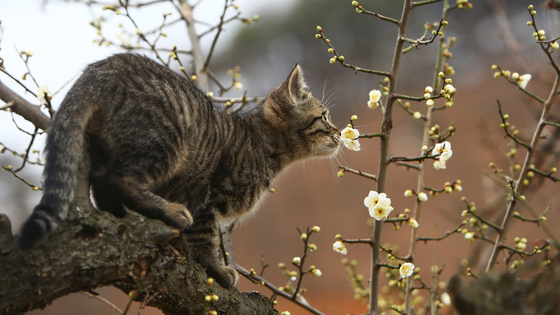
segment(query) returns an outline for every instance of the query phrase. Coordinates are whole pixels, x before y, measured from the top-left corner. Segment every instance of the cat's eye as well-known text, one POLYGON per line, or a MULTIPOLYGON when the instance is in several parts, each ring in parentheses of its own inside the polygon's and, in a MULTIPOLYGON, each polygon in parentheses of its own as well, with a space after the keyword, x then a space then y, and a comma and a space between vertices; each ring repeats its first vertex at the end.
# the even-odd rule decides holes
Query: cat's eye
POLYGON ((327 122, 329 122, 328 116, 328 112, 326 111, 322 113, 322 119, 327 122))

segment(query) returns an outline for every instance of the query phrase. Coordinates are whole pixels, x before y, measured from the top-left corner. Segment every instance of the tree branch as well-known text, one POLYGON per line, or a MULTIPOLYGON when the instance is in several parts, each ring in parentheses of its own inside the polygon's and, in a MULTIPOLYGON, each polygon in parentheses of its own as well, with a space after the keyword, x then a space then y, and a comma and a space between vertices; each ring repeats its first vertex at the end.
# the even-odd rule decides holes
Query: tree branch
POLYGON ((179 245, 183 241, 178 231, 157 220, 148 219, 132 212, 122 219, 105 212, 96 210, 91 204, 89 197, 88 169, 82 166, 89 165, 85 162, 81 166, 76 196, 68 216, 55 232, 35 248, 22 253, 16 246, 8 218, 0 214, 0 272, 2 279, 0 290, 0 314, 19 314, 32 309, 43 308, 59 297, 75 292, 85 291, 104 285, 113 285, 128 294, 134 290, 133 299, 144 302, 147 292, 160 292, 149 300, 148 305, 159 308, 166 314, 202 314, 209 303, 203 298, 209 290, 220 298, 210 306, 221 314, 278 314, 270 299, 255 292, 241 293, 234 289, 225 289, 215 283, 208 288, 207 281, 208 277, 201 266, 193 262, 179 245))
POLYGON ((34 105, 30 103, 24 99, 14 92, 0 81, 0 99, 7 103, 13 102, 11 106, 9 107, 11 111, 21 116, 35 125, 36 127, 46 131, 50 125, 50 118, 43 113, 40 109, 40 106, 34 105))

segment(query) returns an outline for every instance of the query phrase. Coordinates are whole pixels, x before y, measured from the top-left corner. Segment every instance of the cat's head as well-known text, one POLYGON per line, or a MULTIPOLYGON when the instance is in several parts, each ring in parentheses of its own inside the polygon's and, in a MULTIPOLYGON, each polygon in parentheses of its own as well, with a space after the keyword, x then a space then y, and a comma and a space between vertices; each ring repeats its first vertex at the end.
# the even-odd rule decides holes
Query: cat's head
POLYGON ((297 64, 286 80, 270 94, 263 104, 263 112, 266 120, 275 130, 289 139, 288 147, 296 159, 332 156, 338 152, 341 141, 340 130, 332 123, 329 111, 320 100, 316 99, 307 89, 301 68, 297 64))

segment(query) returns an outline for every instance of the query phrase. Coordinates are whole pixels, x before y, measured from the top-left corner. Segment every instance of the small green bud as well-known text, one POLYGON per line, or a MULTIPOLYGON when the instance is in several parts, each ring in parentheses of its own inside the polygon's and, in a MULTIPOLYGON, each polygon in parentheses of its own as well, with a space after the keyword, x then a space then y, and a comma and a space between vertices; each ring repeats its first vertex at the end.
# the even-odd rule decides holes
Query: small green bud
POLYGON ((321 26, 317 26, 317 28, 316 28, 318 32, 322 32, 322 27, 321 26))
POLYGON ((340 170, 342 171, 337 172, 337 176, 340 178, 342 178, 344 175, 344 171, 340 170))
POLYGON ((359 5, 360 4, 356 1, 352 1, 352 6, 358 7, 359 5))
POLYGON ((329 48, 328 51, 329 53, 333 53, 334 51, 334 49, 333 48, 329 48))
POLYGON ((527 25, 530 26, 534 25, 533 24, 532 21, 527 21, 527 25))
POLYGON ((434 29, 432 32, 432 35, 436 36, 434 35, 438 34, 434 29))
POLYGON ((534 16, 536 16, 537 12, 533 10, 532 12, 531 10, 531 15, 534 16))
POLYGON ((342 62, 344 62, 345 59, 344 56, 343 57, 342 55, 337 58, 342 62))
POLYGON ((533 10, 533 5, 532 4, 528 6, 528 10, 533 10))

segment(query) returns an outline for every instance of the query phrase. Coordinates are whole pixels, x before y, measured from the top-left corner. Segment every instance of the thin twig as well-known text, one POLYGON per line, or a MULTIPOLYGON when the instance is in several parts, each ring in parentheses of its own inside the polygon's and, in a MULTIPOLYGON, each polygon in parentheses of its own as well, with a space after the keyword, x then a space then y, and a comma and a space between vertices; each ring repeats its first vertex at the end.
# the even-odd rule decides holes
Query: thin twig
POLYGON ((121 310, 115 305, 111 302, 99 295, 93 294, 89 292, 83 291, 81 291, 81 294, 86 296, 90 298, 93 298, 99 300, 108 305, 117 313, 122 315, 123 313, 123 311, 121 310))
POLYGON ((355 174, 371 179, 375 181, 377 180, 377 177, 378 176, 363 172, 359 170, 352 169, 345 166, 339 165, 339 168, 343 170, 345 172, 349 172, 355 174))
POLYGON ((323 313, 311 306, 307 301, 296 298, 294 300, 293 296, 281 290, 263 278, 255 275, 253 277, 250 272, 238 265, 235 266, 238 272, 249 280, 255 283, 259 283, 270 289, 275 294, 283 297, 291 301, 307 310, 312 313, 319 315, 323 315, 323 313))
POLYGON ((202 69, 202 71, 205 71, 208 67, 216 45, 219 37, 220 36, 223 29, 224 21, 228 6, 228 1, 230 0, 225 0, 224 8, 222 14, 220 18, 220 21, 217 27, 217 32, 214 38, 209 51, 204 62, 202 69))

